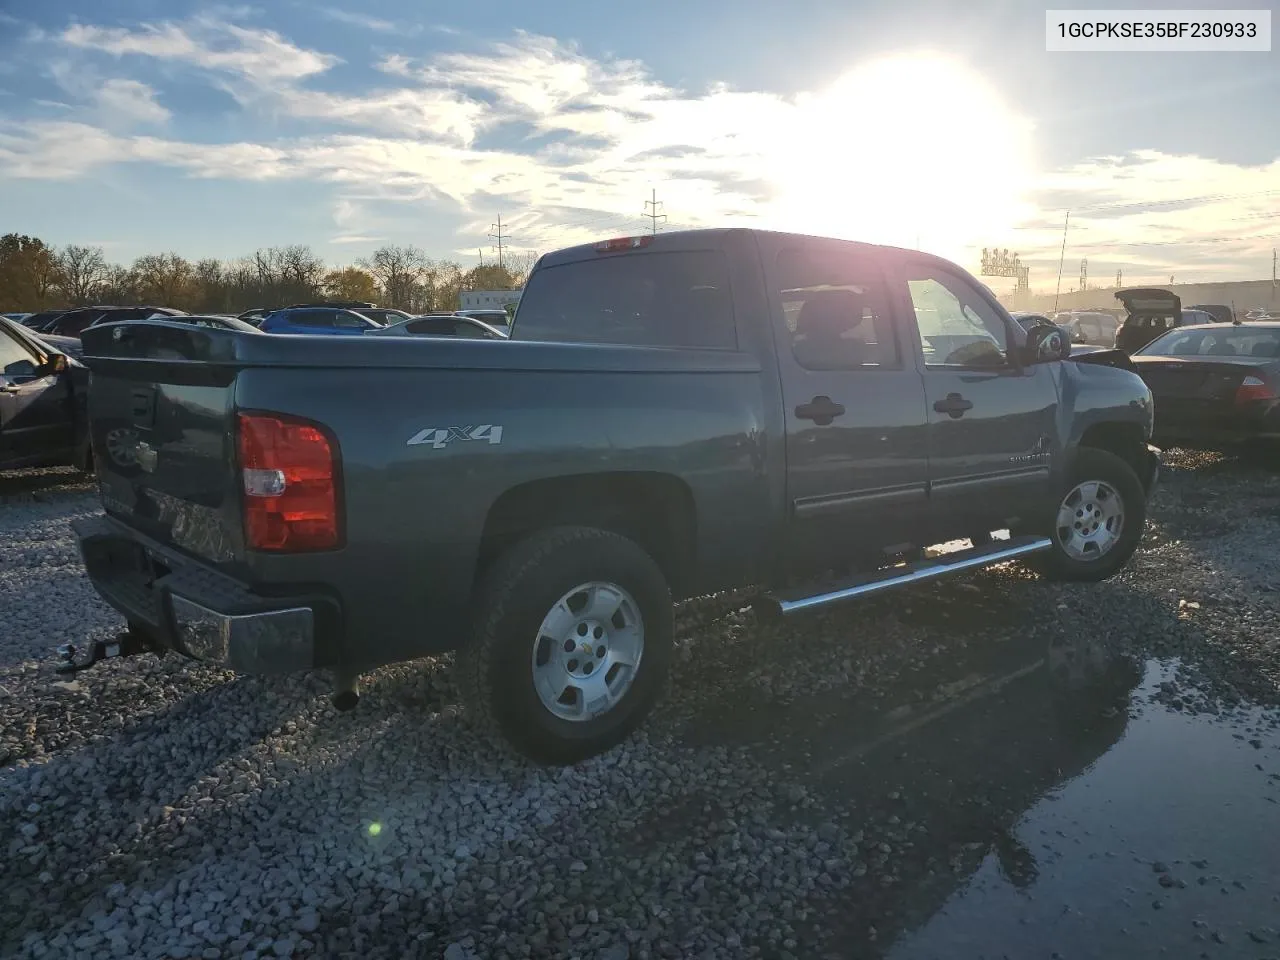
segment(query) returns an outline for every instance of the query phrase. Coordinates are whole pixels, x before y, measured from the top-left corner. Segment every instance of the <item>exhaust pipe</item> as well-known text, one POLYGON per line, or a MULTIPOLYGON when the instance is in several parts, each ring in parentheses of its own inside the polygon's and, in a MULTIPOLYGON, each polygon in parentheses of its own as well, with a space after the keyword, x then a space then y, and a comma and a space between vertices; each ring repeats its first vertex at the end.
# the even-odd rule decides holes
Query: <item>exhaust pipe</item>
POLYGON ((331 696, 331 702, 335 709, 341 712, 348 712, 356 707, 360 699, 359 682, 359 675, 345 670, 335 670, 334 690, 331 696))

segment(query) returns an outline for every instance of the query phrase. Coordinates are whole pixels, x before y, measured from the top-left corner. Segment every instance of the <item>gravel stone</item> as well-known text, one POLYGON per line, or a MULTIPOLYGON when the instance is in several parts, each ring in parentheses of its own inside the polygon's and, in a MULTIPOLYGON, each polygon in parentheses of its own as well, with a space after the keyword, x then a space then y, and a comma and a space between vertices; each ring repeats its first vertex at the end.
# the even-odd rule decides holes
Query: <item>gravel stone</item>
MULTIPOLYGON (((52 649, 66 640, 83 647, 122 626, 85 580, 67 523, 100 512, 89 483, 70 473, 30 472, 0 480, 0 839, 6 884, 0 890, 0 955, 19 957, 401 957, 480 958, 825 957, 842 945, 816 942, 810 932, 854 902, 875 910, 925 874, 966 876, 990 846, 936 832, 908 781, 894 777, 877 796, 879 811, 825 804, 804 739, 744 741, 724 732, 786 716, 817 730, 826 719, 812 711, 838 697, 875 707, 906 685, 919 690, 919 710, 963 692, 918 684, 930 667, 979 642, 1072 641, 1085 634, 1104 651, 1177 663, 1155 701, 1173 711, 1230 718, 1244 705, 1280 703, 1280 594, 1274 583, 1280 476, 1177 453, 1152 503, 1149 535, 1130 568, 1103 585, 1045 584, 1012 565, 947 584, 920 587, 791 626, 757 622, 744 593, 697 599, 677 607, 677 662, 662 711, 610 754, 565 771, 538 768, 479 738, 460 718, 448 656, 392 666, 369 675, 359 709, 339 716, 328 706, 325 676, 250 677, 168 656, 108 661, 65 682, 50 677, 52 649)), ((888 943, 893 922, 859 911, 857 936, 888 943)), ((972 798, 981 818, 1004 818, 1003 798, 992 791, 972 798)), ((1241 744, 1265 745, 1269 733, 1241 723, 1241 744)), ((1158 884, 1180 886, 1166 864, 1156 863, 1158 884)), ((1159 921, 1186 922, 1171 904, 1159 921)))

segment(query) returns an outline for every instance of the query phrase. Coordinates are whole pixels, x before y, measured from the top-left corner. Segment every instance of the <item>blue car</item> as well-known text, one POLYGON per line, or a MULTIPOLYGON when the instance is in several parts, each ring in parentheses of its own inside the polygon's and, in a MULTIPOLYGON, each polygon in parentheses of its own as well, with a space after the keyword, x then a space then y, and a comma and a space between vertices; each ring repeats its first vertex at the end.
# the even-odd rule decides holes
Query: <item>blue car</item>
POLYGON ((369 318, 351 309, 336 307, 302 306, 280 309, 267 314, 259 328, 262 332, 276 334, 333 335, 362 335, 367 331, 379 329, 381 325, 369 318))

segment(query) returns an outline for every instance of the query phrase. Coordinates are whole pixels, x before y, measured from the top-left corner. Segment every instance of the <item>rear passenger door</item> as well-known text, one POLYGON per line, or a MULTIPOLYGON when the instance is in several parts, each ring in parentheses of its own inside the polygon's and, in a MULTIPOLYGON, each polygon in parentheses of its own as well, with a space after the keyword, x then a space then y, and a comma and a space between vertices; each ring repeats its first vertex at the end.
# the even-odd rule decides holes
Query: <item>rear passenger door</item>
POLYGON ((1051 472, 1062 445, 1057 430, 1058 389, 1055 363, 1021 366, 1012 349, 1019 340, 1007 315, 968 277, 937 260, 912 257, 899 258, 894 267, 893 297, 914 321, 915 347, 927 403, 929 492, 934 539, 983 533, 1006 527, 1013 519, 1034 517, 1051 491, 1051 472))
POLYGON ((885 548, 916 540, 925 519, 927 490, 927 424, 921 375, 911 362, 899 324, 895 324, 877 251, 838 241, 787 238, 774 252, 765 246, 776 347, 781 377, 786 428, 787 496, 790 505, 789 546, 791 567, 839 568, 854 562, 880 562, 885 548))

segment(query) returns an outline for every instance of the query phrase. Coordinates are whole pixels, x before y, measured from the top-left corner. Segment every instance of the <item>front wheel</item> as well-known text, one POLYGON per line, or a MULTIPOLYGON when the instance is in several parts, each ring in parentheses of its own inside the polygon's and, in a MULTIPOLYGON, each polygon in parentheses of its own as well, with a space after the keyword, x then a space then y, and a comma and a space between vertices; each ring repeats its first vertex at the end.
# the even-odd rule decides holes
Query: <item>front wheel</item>
POLYGON ((673 637, 673 612, 669 588, 659 567, 637 544, 615 533, 588 527, 560 527, 537 533, 508 550, 490 569, 480 594, 480 615, 474 637, 458 656, 459 683, 468 708, 485 726, 494 728, 520 752, 541 763, 572 764, 609 749, 635 730, 655 703, 667 671, 673 637))
POLYGON ((1052 514, 1040 532, 1047 534, 1053 542, 1051 549, 1036 556, 1032 564, 1043 574, 1053 580, 1094 582, 1110 578, 1125 565, 1136 549, 1145 526, 1146 498, 1141 484, 1133 470, 1124 460, 1104 450, 1085 447, 1078 449, 1052 514))

